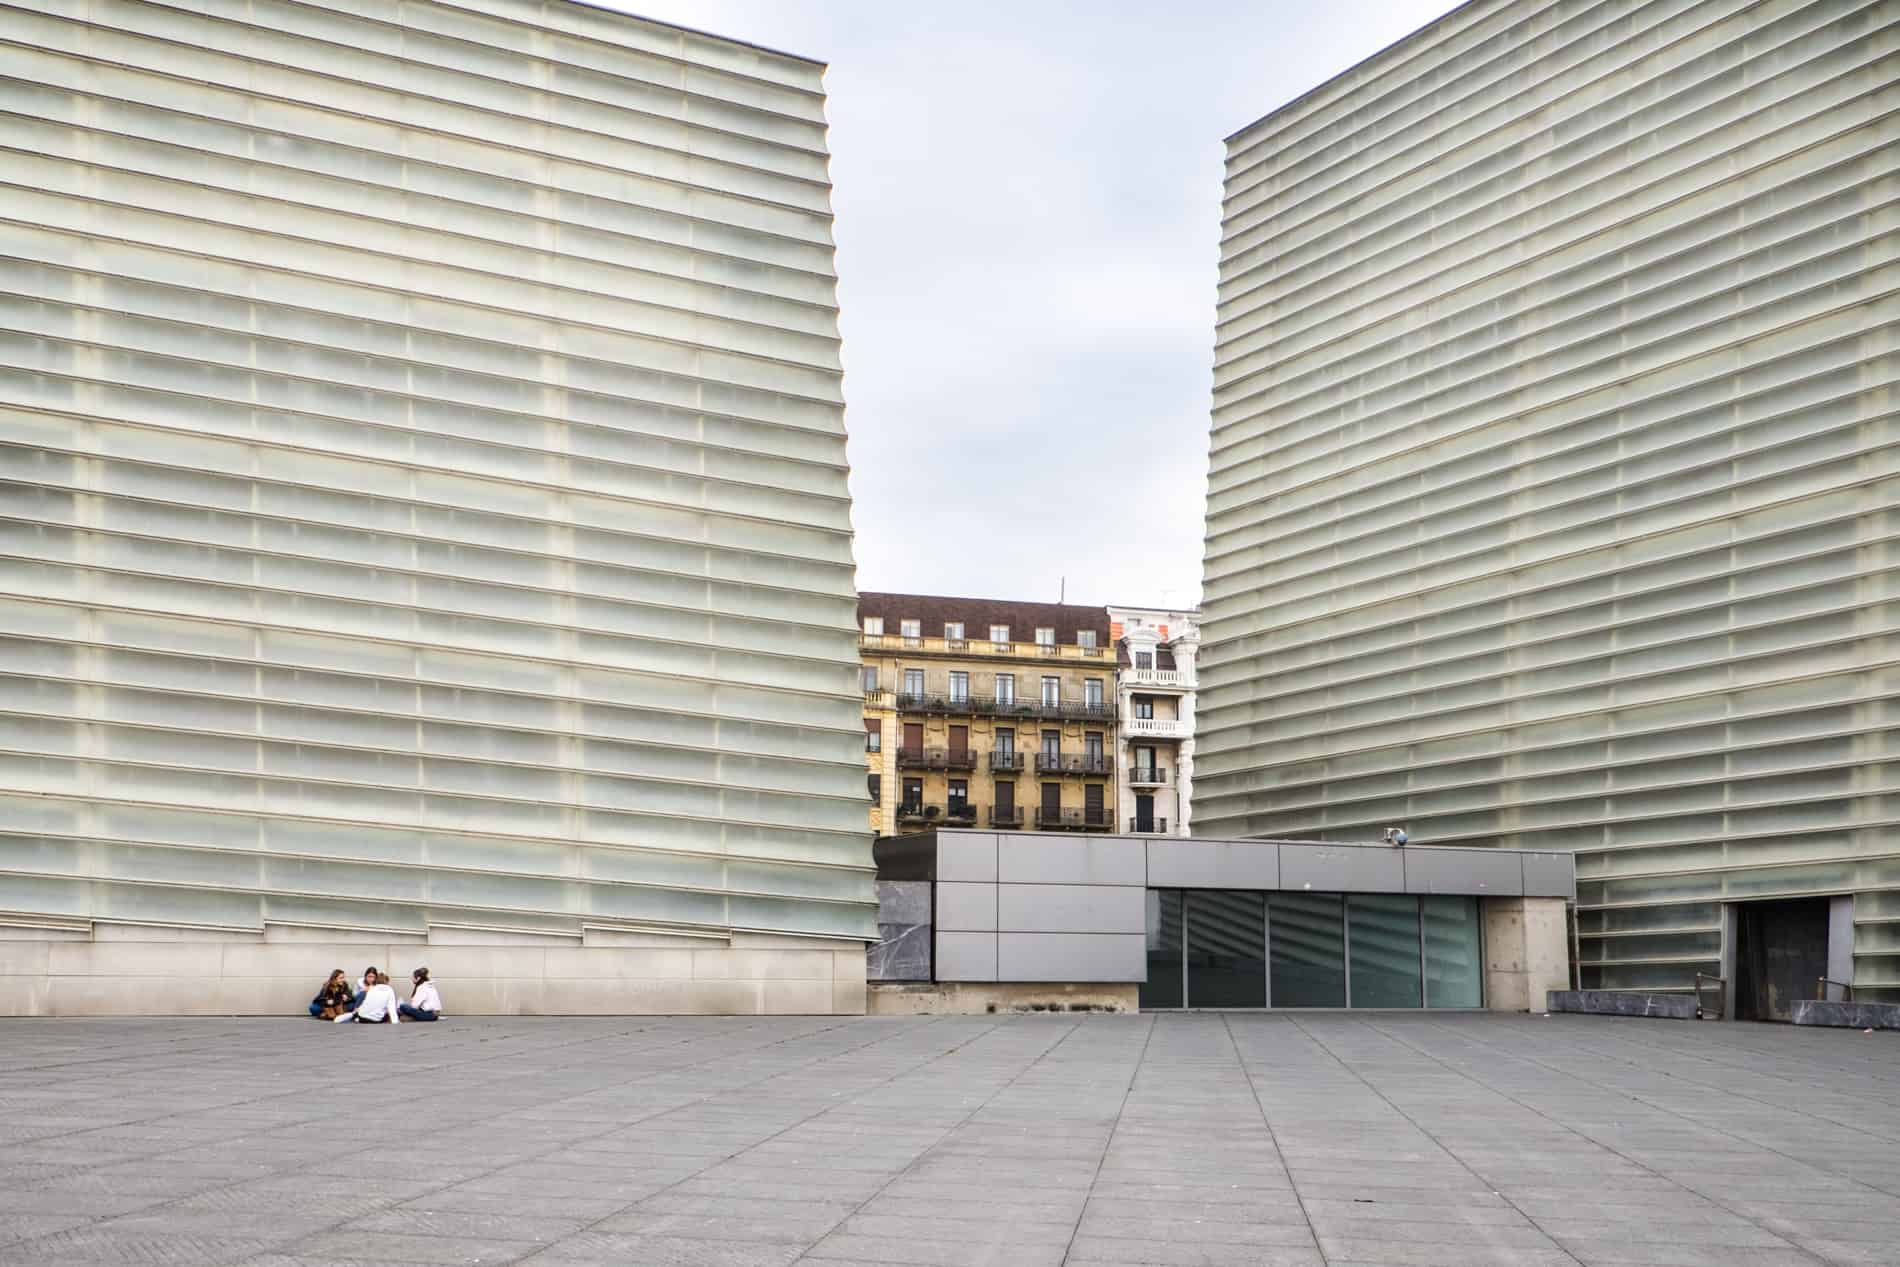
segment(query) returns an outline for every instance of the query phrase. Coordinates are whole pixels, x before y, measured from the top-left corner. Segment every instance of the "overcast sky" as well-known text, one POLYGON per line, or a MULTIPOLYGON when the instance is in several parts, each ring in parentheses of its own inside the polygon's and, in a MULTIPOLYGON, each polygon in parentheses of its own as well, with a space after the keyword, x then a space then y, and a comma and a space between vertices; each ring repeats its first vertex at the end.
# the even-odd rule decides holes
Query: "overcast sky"
POLYGON ((1449 0, 1255 0, 1251 3, 959 0, 929 5, 888 0, 612 0, 613 7, 825 60, 859 588, 1054 601, 1065 574, 1069 601, 1172 604, 1194 601, 1199 589, 1223 137, 1454 7, 1449 0))

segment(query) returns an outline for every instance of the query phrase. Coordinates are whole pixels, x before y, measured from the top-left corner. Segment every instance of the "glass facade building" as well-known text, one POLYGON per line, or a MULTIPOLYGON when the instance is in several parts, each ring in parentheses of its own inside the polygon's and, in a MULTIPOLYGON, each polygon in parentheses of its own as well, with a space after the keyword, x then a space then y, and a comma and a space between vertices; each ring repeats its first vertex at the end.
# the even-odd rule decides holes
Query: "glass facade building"
MULTIPOLYGON (((1900 159, 1892 118, 1900 39, 1890 3, 1595 2, 1543 5, 1476 0, 1234 135, 1227 141, 1194 807, 1196 829, 1220 835, 1366 841, 1403 824, 1414 842, 1574 850, 1584 986, 1689 989, 1696 973, 1734 972, 1750 903, 1822 898, 1814 954, 1867 998, 1900 997, 1900 553, 1900 444, 1893 389, 1900 362, 1900 159)), ((1368 912, 1367 951, 1433 930, 1429 908, 1368 912)), ((1301 912, 1286 934, 1333 946, 1331 908, 1301 912)), ((1411 976, 1375 969, 1376 989, 1412 993, 1411 976)), ((1333 977, 1297 976, 1306 992, 1336 991, 1333 977)))
POLYGON ((12 5, 0 61, 0 142, 7 150, 0 301, 0 921, 64 933, 117 923, 187 935, 362 935, 573 946, 671 932, 716 947, 745 932, 857 940, 875 935, 870 836, 865 827, 853 573, 821 64, 562 0, 448 0, 391 6, 289 1, 77 4, 12 5))

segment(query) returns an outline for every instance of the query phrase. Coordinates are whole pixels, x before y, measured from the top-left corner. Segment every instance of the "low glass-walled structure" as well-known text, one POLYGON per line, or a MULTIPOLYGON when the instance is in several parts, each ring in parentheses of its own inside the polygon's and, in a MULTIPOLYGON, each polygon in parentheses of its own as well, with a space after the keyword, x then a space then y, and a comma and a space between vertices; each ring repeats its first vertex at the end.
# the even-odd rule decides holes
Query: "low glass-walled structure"
POLYGON ((1295 1007, 1482 1008, 1482 926, 1479 898, 1465 895, 1356 894, 1208 889, 1186 890, 1152 889, 1147 892, 1147 976, 1138 993, 1141 1009, 1295 1007))
POLYGON ((1014 1006, 1075 1006, 1075 991, 1096 986, 1087 1003, 1135 1008, 1544 1008, 1546 990, 1569 988, 1565 906, 1576 894, 1573 859, 1562 852, 1393 847, 1388 845, 1115 836, 1055 839, 1039 834, 944 830, 879 840, 880 942, 872 951, 869 978, 911 991, 907 1011, 1014 1006), (938 988, 941 1007, 916 1002, 925 986, 938 988))

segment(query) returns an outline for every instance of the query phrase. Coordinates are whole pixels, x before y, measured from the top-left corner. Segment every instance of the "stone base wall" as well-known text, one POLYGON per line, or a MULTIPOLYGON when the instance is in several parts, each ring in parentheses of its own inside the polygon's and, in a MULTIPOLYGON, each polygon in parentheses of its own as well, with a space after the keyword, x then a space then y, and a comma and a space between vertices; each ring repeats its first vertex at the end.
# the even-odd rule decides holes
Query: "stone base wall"
POLYGON ((1138 1008, 1138 984, 1059 983, 894 983, 872 982, 868 990, 867 1009, 870 1015, 962 1015, 1027 1012, 1136 1012, 1138 1008))
POLYGON ((1792 1009, 1793 1024, 1803 1026, 1819 1026, 1900 1031, 1900 1004, 1810 1000, 1796 1000, 1792 1009))
POLYGON ((1632 991, 1596 990, 1550 990, 1547 996, 1547 1010, 1556 1012, 1688 1020, 1697 1020, 1698 1006, 1695 997, 1690 995, 1632 991))
POLYGON ((1509 1011, 1545 1011, 1549 992, 1570 989, 1570 950, 1563 898, 1546 897, 1484 897, 1482 901, 1485 966, 1485 996, 1487 1009, 1509 1011))
POLYGON ((468 940, 451 930, 427 939, 377 938, 274 928, 261 936, 98 925, 91 932, 0 928, 0 1016, 227 1015, 306 1016, 308 1003, 334 967, 356 978, 371 964, 389 973, 400 998, 407 998, 411 970, 426 965, 442 994, 445 1015, 863 1014, 866 1008, 865 949, 860 942, 737 933, 724 939, 615 934, 612 944, 582 944, 572 939, 515 935, 508 940, 468 940))

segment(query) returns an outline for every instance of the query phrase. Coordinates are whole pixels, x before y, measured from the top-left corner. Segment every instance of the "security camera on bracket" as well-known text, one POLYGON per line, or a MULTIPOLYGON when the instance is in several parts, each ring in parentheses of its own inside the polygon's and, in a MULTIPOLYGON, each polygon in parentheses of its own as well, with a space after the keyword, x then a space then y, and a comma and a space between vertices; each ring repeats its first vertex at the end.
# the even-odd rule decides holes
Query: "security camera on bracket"
POLYGON ((1409 836, 1403 827, 1389 827, 1384 829, 1382 838, 1387 843, 1400 848, 1408 843, 1409 836))

